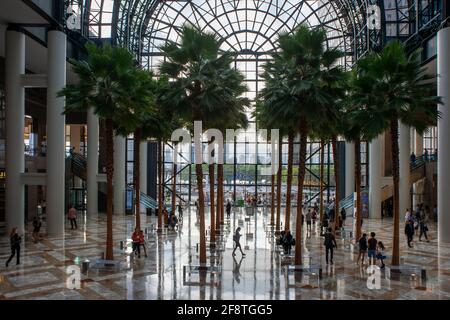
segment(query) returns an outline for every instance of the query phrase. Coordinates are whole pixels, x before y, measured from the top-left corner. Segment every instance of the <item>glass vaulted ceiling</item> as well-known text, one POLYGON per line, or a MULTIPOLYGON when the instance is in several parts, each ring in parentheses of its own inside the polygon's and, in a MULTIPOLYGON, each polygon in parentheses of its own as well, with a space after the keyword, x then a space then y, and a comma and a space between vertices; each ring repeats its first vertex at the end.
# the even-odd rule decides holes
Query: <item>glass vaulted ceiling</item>
POLYGON ((323 26, 327 31, 327 46, 338 47, 347 54, 342 63, 349 66, 370 47, 379 47, 381 42, 381 30, 367 31, 367 9, 370 4, 376 4, 382 7, 380 0, 66 0, 66 5, 71 7, 82 19, 83 33, 92 38, 111 38, 114 43, 130 48, 141 60, 144 66, 151 67, 152 57, 159 55, 158 47, 167 39, 176 40, 179 35, 179 28, 186 22, 199 26, 201 29, 215 32, 222 40, 222 49, 241 53, 266 54, 273 49, 277 34, 281 31, 292 31, 299 23, 305 23, 311 26, 323 26))

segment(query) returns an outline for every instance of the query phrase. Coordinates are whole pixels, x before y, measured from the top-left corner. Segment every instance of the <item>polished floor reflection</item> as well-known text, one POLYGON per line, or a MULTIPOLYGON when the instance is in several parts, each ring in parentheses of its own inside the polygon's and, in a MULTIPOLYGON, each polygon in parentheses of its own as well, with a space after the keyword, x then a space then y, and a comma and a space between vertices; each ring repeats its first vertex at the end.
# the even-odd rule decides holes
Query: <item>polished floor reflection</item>
POLYGON ((28 234, 22 246, 21 265, 15 267, 15 259, 7 269, 4 264, 10 253, 8 236, 2 235, 0 239, 0 299, 231 299, 429 299, 450 299, 450 245, 438 245, 436 238, 436 224, 430 224, 430 242, 415 241, 413 248, 407 248, 405 236, 401 233, 402 269, 400 275, 389 268, 391 241, 392 220, 365 220, 364 231, 377 233, 377 238, 385 243, 388 257, 386 270, 380 273, 379 282, 373 281, 369 290, 367 266, 357 266, 355 262, 357 249, 350 236, 352 220, 347 220, 346 233, 338 237, 338 249, 335 253, 335 264, 331 266, 326 265, 323 241, 317 226, 308 234, 304 229, 304 266, 312 268, 300 273, 292 270, 293 258, 285 255, 275 243, 270 226, 270 214, 268 209, 259 208, 254 215, 242 208, 227 219, 215 249, 208 249, 208 268, 206 272, 198 272, 199 221, 195 209, 186 209, 178 232, 169 231, 159 235, 155 231, 156 217, 142 215, 143 224, 146 229, 147 257, 136 258, 131 255, 130 240, 133 227, 133 216, 114 217, 114 235, 115 257, 121 264, 115 269, 105 269, 95 265, 95 261, 103 254, 106 223, 104 215, 94 218, 79 218, 79 229, 72 232, 67 224, 65 238, 46 238, 35 245, 28 234), (71 289, 67 287, 68 267, 81 264, 86 259, 90 260, 89 272, 81 274, 81 289, 71 289), (243 259, 238 251, 234 258, 231 253, 233 248, 232 233, 239 225, 242 229, 242 246, 246 254, 243 259), (120 241, 125 241, 122 250, 120 241))

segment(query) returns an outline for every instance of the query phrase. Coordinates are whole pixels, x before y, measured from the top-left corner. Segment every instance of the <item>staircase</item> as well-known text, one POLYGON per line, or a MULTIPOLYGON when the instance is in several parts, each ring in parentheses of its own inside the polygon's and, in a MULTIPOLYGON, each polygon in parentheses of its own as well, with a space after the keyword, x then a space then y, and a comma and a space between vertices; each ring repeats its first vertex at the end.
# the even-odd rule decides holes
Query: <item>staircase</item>
MULTIPOLYGON (((141 206, 147 209, 149 209, 156 210, 158 207, 158 202, 154 199, 145 193, 141 192, 140 193, 140 202, 141 206)), ((133 195, 135 194, 134 189, 132 186, 128 186, 127 189, 133 191, 133 195)), ((165 204, 166 208, 170 211, 172 206, 170 205, 172 204, 165 204)))

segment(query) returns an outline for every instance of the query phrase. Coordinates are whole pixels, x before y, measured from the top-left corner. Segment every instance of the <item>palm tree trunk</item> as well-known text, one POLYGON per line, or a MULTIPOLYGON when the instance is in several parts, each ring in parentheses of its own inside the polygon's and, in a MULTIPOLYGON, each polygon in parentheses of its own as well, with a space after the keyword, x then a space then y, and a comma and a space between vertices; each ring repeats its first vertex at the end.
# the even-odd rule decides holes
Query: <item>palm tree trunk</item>
POLYGON ((139 127, 134 133, 134 178, 135 200, 135 209, 136 227, 139 231, 141 229, 140 214, 140 151, 141 135, 141 131, 139 127))
MULTIPOLYGON (((177 169, 177 165, 174 161, 173 166, 173 174, 172 191, 172 202, 171 200, 172 208, 172 212, 175 213, 176 203, 176 177, 177 169)), ((174 151, 175 153, 175 148, 174 151)))
POLYGON ((303 200, 303 190, 305 174, 306 166, 306 158, 307 136, 308 132, 306 120, 302 117, 300 120, 300 147, 298 177, 297 206, 296 229, 296 233, 295 240, 296 238, 295 249, 295 265, 302 265, 302 212, 303 208, 302 204, 303 200))
POLYGON ((217 205, 216 212, 216 231, 220 231, 220 226, 223 220, 222 213, 223 215, 223 164, 218 164, 217 167, 217 182, 218 186, 217 193, 217 202, 216 207, 217 205))
POLYGON ((206 264, 206 249, 205 226, 204 203, 203 179, 203 175, 202 164, 196 164, 196 175, 197 179, 198 197, 199 208, 200 224, 200 252, 199 256, 200 264, 206 264))
POLYGON ((333 159, 334 164, 335 186, 335 208, 334 221, 334 229, 335 233, 336 231, 339 227, 339 220, 338 218, 340 213, 339 208, 340 191, 339 189, 340 179, 339 164, 340 166, 339 160, 339 156, 337 142, 337 137, 333 135, 332 139, 333 159))
POLYGON ((358 241, 361 236, 361 215, 362 211, 361 196, 361 159, 360 148, 361 142, 359 138, 354 140, 355 150, 355 177, 356 199, 356 225, 355 240, 358 241))
POLYGON ((158 178, 159 182, 158 187, 158 231, 161 232, 163 228, 163 211, 162 190, 162 141, 158 139, 158 148, 157 146, 158 152, 158 178))
MULTIPOLYGON (((164 141, 162 141, 161 149, 162 151, 162 161, 161 180, 161 186, 162 202, 164 208, 166 206, 165 187, 165 154, 164 141)), ((165 210, 164 218, 164 222, 167 226, 168 224, 168 210, 165 210)), ((172 210, 174 209, 173 207, 172 210)))
POLYGON ((214 164, 209 164, 209 174, 210 194, 210 220, 211 218, 210 225, 210 242, 211 246, 212 246, 216 239, 215 238, 215 195, 214 189, 215 185, 214 184, 215 181, 214 176, 215 178, 214 169, 214 164))
POLYGON ((399 191, 399 159, 398 130, 398 121, 396 118, 391 120, 390 125, 391 142, 392 158, 392 170, 394 190, 393 195, 393 237, 392 254, 392 258, 391 265, 399 265, 400 261, 399 252, 399 191))
POLYGON ((279 146, 278 150, 279 154, 279 158, 277 177, 277 206, 276 227, 276 233, 280 233, 280 226, 281 206, 281 201, 282 201, 281 197, 282 177, 282 136, 280 136, 279 139, 279 146))
POLYGON ((113 135, 113 123, 112 119, 106 119, 105 123, 106 127, 106 151, 107 155, 106 166, 107 188, 107 228, 106 251, 106 260, 114 260, 113 249, 113 229, 112 225, 113 213, 113 183, 114 163, 113 158, 114 154, 113 135))
POLYGON ((271 214, 270 225, 272 225, 272 227, 275 223, 274 219, 275 211, 275 176, 273 173, 271 176, 271 214))
POLYGON ((324 210, 323 202, 323 195, 324 175, 324 158, 325 144, 323 139, 321 139, 320 143, 321 147, 320 158, 320 196, 319 194, 320 208, 319 207, 320 212, 319 215, 320 223, 322 223, 324 210))
POLYGON ((290 218, 291 200, 292 178, 293 156, 293 142, 294 136, 293 132, 289 132, 288 137, 288 158, 287 179, 287 187, 286 198, 285 219, 285 227, 284 225, 285 230, 290 230, 290 218))

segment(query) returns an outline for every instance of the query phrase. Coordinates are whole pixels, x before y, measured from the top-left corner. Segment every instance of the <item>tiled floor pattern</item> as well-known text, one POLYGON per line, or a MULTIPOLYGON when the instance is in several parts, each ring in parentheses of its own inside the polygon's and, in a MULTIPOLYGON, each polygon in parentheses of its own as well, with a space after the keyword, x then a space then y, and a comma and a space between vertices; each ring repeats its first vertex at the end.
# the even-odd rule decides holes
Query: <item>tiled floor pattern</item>
MULTIPOLYGON (((156 217, 142 216, 143 226, 148 227, 147 240, 148 257, 132 258, 129 253, 130 249, 120 250, 120 241, 130 238, 133 227, 133 217, 114 217, 114 233, 115 259, 121 262, 120 270, 105 270, 93 268, 92 264, 103 254, 106 223, 104 214, 94 218, 79 218, 79 230, 73 232, 67 226, 65 238, 45 238, 37 244, 33 243, 29 233, 23 243, 21 265, 15 267, 15 259, 6 270, 4 263, 10 253, 8 236, 0 236, 0 299, 235 299, 450 299, 450 246, 437 244, 435 223, 430 224, 430 242, 415 242, 414 249, 407 248, 405 238, 401 233, 401 255, 402 265, 426 269, 426 282, 421 279, 419 270, 404 272, 396 279, 387 277, 388 271, 381 272, 380 288, 371 290, 367 286, 368 272, 355 264, 357 249, 350 238, 338 237, 338 249, 335 253, 335 263, 332 267, 325 264, 323 240, 316 228, 310 233, 303 232, 303 256, 305 265, 322 266, 322 278, 319 279, 317 270, 307 273, 296 273, 289 271, 287 265, 292 264, 292 259, 280 253, 269 231, 270 214, 268 209, 259 208, 256 214, 248 216, 243 209, 235 213, 227 220, 216 250, 208 250, 208 265, 214 266, 214 271, 208 271, 203 286, 199 285, 199 273, 185 273, 186 268, 198 265, 199 222, 195 209, 186 209, 179 231, 160 235, 153 232, 151 226, 156 224, 156 217), (86 259, 91 261, 91 267, 87 274, 81 274, 81 289, 68 289, 66 283, 68 277, 67 268, 86 259), (242 243, 247 257, 232 257, 232 232, 238 225, 242 227, 242 243)), ((374 231, 387 247, 388 257, 391 246, 392 220, 366 220, 363 229, 367 232, 374 231)), ((347 237, 351 228, 352 220, 347 222, 347 237)), ((291 224, 295 226, 295 216, 291 224)), ((206 226, 210 225, 207 217, 206 226)))

